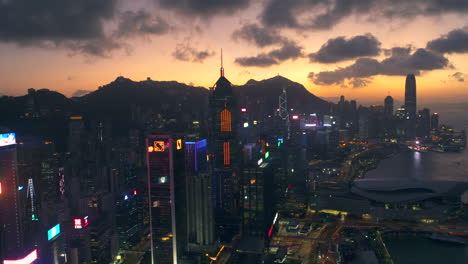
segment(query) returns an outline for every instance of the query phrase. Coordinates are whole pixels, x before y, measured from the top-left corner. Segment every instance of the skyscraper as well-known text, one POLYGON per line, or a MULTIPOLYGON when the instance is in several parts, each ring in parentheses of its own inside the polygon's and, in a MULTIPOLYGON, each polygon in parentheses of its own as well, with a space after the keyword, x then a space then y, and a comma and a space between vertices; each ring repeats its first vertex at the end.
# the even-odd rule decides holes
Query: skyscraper
POLYGON ((18 190, 19 183, 18 174, 16 139, 15 133, 4 133, 0 135, 0 218, 1 224, 0 229, 1 234, 0 239, 0 253, 3 253, 3 259, 19 259, 25 257, 28 252, 24 247, 23 234, 24 206, 21 206, 21 200, 20 193, 18 190))
POLYGON ((220 76, 215 85, 211 90, 210 102, 211 118, 210 152, 212 156, 213 174, 213 190, 216 224, 222 240, 230 240, 232 235, 237 233, 239 222, 235 219, 238 215, 238 177, 235 170, 236 154, 237 149, 236 142, 236 131, 237 121, 236 103, 231 84, 224 76, 224 70, 221 58, 221 63, 220 76))
POLYGON ((393 116, 394 102, 392 97, 391 96, 387 96, 384 101, 384 113, 386 118, 389 118, 393 116))
POLYGON ((438 113, 433 113, 431 117, 431 129, 433 130, 437 130, 439 125, 439 117, 438 113))
POLYGON ((175 206, 173 145, 173 141, 170 136, 164 135, 151 135, 146 138, 147 156, 148 197, 149 201, 150 228, 151 240, 151 249, 152 263, 164 264, 177 263, 177 236, 176 231, 175 206))
POLYGON ((413 121, 416 117, 416 99, 416 82, 414 74, 408 74, 406 78, 405 91, 405 108, 408 113, 409 119, 413 121))
POLYGON ((211 176, 208 172, 207 151, 207 139, 191 142, 185 142, 185 171, 186 179, 187 219, 188 241, 189 250, 202 250, 207 248, 213 244, 215 238, 214 227, 213 202, 212 197, 212 180, 211 176))

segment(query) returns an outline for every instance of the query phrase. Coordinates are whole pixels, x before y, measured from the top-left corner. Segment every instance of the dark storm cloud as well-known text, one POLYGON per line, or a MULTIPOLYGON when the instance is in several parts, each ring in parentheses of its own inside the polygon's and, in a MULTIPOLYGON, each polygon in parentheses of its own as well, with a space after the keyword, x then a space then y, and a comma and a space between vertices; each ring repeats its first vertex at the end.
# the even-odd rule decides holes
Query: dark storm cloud
POLYGON ((102 37, 104 33, 103 26, 103 21, 112 18, 115 10, 116 0, 42 0, 38 1, 34 0, 8 0, 6 1, 0 1, 0 40, 28 44, 35 41, 48 40, 54 41, 67 40, 81 40, 102 37))
POLYGON ((443 53, 464 53, 468 52, 468 27, 462 29, 458 29, 451 31, 446 35, 428 42, 427 44, 427 48, 436 51, 443 53))
POLYGON ((140 10, 137 12, 131 11, 127 11, 123 13, 120 19, 116 35, 120 37, 126 37, 138 35, 143 35, 150 34, 159 35, 163 34, 168 33, 171 27, 165 20, 158 16, 152 17, 150 13, 140 10))
POLYGON ((286 60, 291 59, 296 59, 303 56, 302 49, 304 49, 292 41, 285 41, 280 48, 272 50, 267 53, 261 53, 256 56, 248 57, 244 57, 236 58, 235 61, 238 64, 242 66, 267 67, 278 64, 286 60))
POLYGON ((199 62, 199 63, 203 62, 206 58, 213 56, 216 54, 212 51, 204 50, 200 51, 193 48, 188 45, 184 44, 178 44, 175 50, 172 54, 173 57, 178 60, 183 61, 199 62))
POLYGON ((417 49, 412 55, 408 48, 394 48, 391 56, 381 61, 368 58, 359 58, 351 65, 343 68, 339 68, 333 71, 324 71, 317 73, 309 74, 309 79, 317 85, 343 85, 345 81, 358 86, 367 85, 370 77, 377 75, 385 75, 394 76, 399 75, 403 76, 409 73, 413 73, 419 75, 421 71, 427 71, 446 68, 450 66, 448 59, 439 54, 423 49, 417 49))
POLYGON ((349 39, 347 39, 344 37, 339 37, 332 39, 330 39, 315 53, 308 54, 311 61, 322 63, 333 63, 353 59, 358 57, 373 56, 379 55, 380 51, 381 51, 380 47, 381 43, 371 34, 369 34, 356 36, 349 39))
POLYGON ((468 13, 468 1, 464 0, 358 0, 267 0, 266 5, 260 16, 263 25, 305 29, 328 29, 339 23, 344 19, 352 15, 358 15, 373 19, 390 18, 388 19, 399 18, 410 19, 420 15, 425 16, 437 15, 445 13, 468 13))
POLYGON ((263 47, 276 44, 284 43, 286 40, 286 38, 281 36, 276 30, 269 28, 261 27, 256 24, 246 24, 239 29, 233 32, 232 37, 236 40, 241 39, 250 43, 252 43, 259 47, 263 47))
POLYGON ((451 75, 449 75, 449 78, 454 79, 459 82, 464 82, 465 74, 464 74, 461 72, 457 72, 451 75))
POLYGON ((190 16, 198 16, 207 18, 221 14, 228 15, 240 10, 248 7, 250 3, 250 0, 154 0, 160 3, 161 7, 173 10, 182 14, 190 16))
POLYGON ((8 42, 15 43, 21 46, 35 46, 43 48, 63 48, 69 50, 71 55, 81 53, 93 57, 109 57, 113 51, 124 49, 128 53, 132 48, 125 43, 123 38, 133 37, 138 35, 159 34, 167 33, 171 27, 160 17, 154 17, 144 11, 133 12, 129 11, 116 15, 116 0, 0 0, 0 42, 8 42), (106 32, 104 24, 112 22, 117 17, 117 27, 114 31, 106 32))

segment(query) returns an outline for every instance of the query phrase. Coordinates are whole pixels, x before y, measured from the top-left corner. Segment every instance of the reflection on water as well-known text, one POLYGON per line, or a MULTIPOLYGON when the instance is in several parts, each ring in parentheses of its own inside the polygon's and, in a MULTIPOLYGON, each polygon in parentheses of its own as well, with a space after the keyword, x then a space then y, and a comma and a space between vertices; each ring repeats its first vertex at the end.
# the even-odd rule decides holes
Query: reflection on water
POLYGON ((422 263, 427 264, 443 264, 447 263, 454 264, 461 264, 468 263, 468 247, 466 246, 430 240, 424 237, 408 236, 403 236, 399 237, 389 237, 384 239, 384 241, 390 254, 391 254, 395 264, 418 264, 422 263))
POLYGON ((449 181, 468 181, 468 150, 463 151, 465 152, 457 153, 417 152, 409 151, 402 153, 381 161, 376 169, 368 172, 365 177, 372 178, 401 178, 399 177, 411 178, 420 180, 449 181))

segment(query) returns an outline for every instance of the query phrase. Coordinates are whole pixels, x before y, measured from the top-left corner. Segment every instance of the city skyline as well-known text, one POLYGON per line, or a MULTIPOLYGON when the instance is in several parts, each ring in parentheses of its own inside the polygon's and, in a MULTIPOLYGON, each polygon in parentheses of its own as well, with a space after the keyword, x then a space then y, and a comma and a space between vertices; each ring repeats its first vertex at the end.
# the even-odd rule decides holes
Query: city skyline
MULTIPOLYGON (((326 2, 321 6, 303 1, 292 1, 283 5, 284 16, 273 17, 280 3, 276 1, 255 2, 247 1, 221 2, 217 3, 184 1, 135 1, 131 3, 109 0, 87 16, 76 15, 73 11, 79 12, 95 6, 85 1, 78 3, 69 17, 77 21, 52 30, 47 20, 33 25, 26 19, 16 27, 5 25, 0 26, 0 51, 5 57, 0 64, 3 74, 0 95, 23 95, 28 88, 48 88, 70 96, 79 90, 92 91, 121 75, 136 80, 152 79, 161 81, 172 80, 210 88, 217 74, 211 70, 219 67, 219 49, 224 48, 224 65, 233 84, 241 85, 250 79, 260 80, 270 78, 278 74, 302 84, 312 93, 323 98, 330 98, 342 95, 364 102, 380 101, 389 94, 397 100, 401 99, 404 89, 403 77, 414 72, 418 79, 418 98, 428 103, 444 100, 466 101, 468 94, 464 80, 468 71, 466 39, 468 34, 466 28, 467 6, 463 3, 458 7, 453 2, 420 1, 410 4, 395 4, 385 1, 370 1, 368 7, 363 7, 362 1, 353 2, 349 7, 344 7, 342 1, 326 2), (405 20, 399 11, 400 7, 412 10, 405 20), (391 49, 410 45, 411 49, 391 49), (309 18, 301 11, 311 10, 309 18), (321 11, 321 7, 329 7, 331 11, 321 11), (343 80, 347 88, 341 88, 343 80)), ((66 4, 49 10, 47 1, 40 7, 21 7, 11 2, 2 2, 0 12, 14 11, 17 18, 8 18, 8 25, 28 15, 49 16, 52 22, 58 23, 64 18, 57 14, 67 9, 66 4)))

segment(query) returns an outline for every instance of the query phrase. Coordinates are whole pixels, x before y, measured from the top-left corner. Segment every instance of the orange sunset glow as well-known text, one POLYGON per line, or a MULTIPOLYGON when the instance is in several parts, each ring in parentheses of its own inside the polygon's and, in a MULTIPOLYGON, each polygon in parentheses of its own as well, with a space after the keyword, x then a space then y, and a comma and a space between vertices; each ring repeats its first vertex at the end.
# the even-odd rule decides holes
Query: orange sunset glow
MULTIPOLYGON (((326 26, 305 26, 322 12, 312 5, 305 4, 300 1, 291 1, 289 11, 298 25, 287 25, 280 21, 266 21, 278 1, 233 1, 229 4, 218 3, 204 9, 191 6, 190 1, 141 1, 104 1, 111 5, 106 12, 112 12, 112 16, 97 14, 93 25, 85 27, 97 27, 102 33, 77 38, 72 34, 49 31, 31 26, 30 30, 44 31, 34 33, 14 32, 1 24, 0 33, 1 72, 0 95, 23 95, 27 88, 47 88, 71 96, 78 90, 92 91, 121 75, 136 81, 149 77, 154 80, 171 80, 210 88, 216 79, 220 62, 220 49, 224 49, 224 64, 226 74, 233 83, 240 85, 251 79, 262 80, 279 74, 303 85, 312 93, 325 98, 336 97, 340 95, 365 101, 377 101, 389 94, 400 100, 403 96, 404 82, 403 74, 374 73, 364 76, 365 82, 355 87, 349 83, 353 77, 341 81, 325 83, 308 79, 309 74, 346 68, 360 58, 369 58, 381 61, 389 57, 386 51, 394 47, 410 47, 411 53, 421 48, 425 50, 429 41, 445 37, 454 30, 466 31, 467 12, 449 8, 432 13, 423 11, 431 1, 419 1, 421 8, 411 18, 403 16, 385 17, 379 7, 381 1, 373 1, 374 5, 366 11, 355 10, 334 19, 326 26), (310 60, 310 54, 315 53, 330 40, 342 37, 348 41, 354 36, 372 36, 379 44, 379 51, 369 56, 357 54, 342 60, 325 63, 310 60), (254 34, 269 34, 296 45, 301 52, 270 64, 256 65, 241 65, 237 58, 254 57, 282 47, 282 41, 271 40, 267 43, 256 43, 254 34), (97 52, 76 46, 104 37, 119 46, 97 52), (250 25, 255 25, 259 31, 243 35, 235 33, 250 25), (295 9, 301 6, 312 11, 309 15, 295 9), (192 56, 198 52, 205 52, 202 58, 197 59, 192 56), (135 16, 124 23, 125 13, 135 16), (153 31, 144 29, 154 25, 153 31)), ((429 51, 447 59, 446 63, 427 69, 421 68, 417 77, 419 96, 424 103, 439 100, 464 100, 468 95, 464 78, 468 70, 468 48, 455 50, 429 51)), ((0 8, 8 11, 12 3, 4 1, 0 8)), ((48 15, 54 16, 58 10, 50 10, 48 15)), ((399 10, 397 6, 390 5, 388 9, 399 10)), ((339 8, 337 2, 329 7, 339 8)), ((42 10, 37 10, 38 14, 47 14, 42 10)), ((77 20, 78 27, 85 22, 77 20)))

